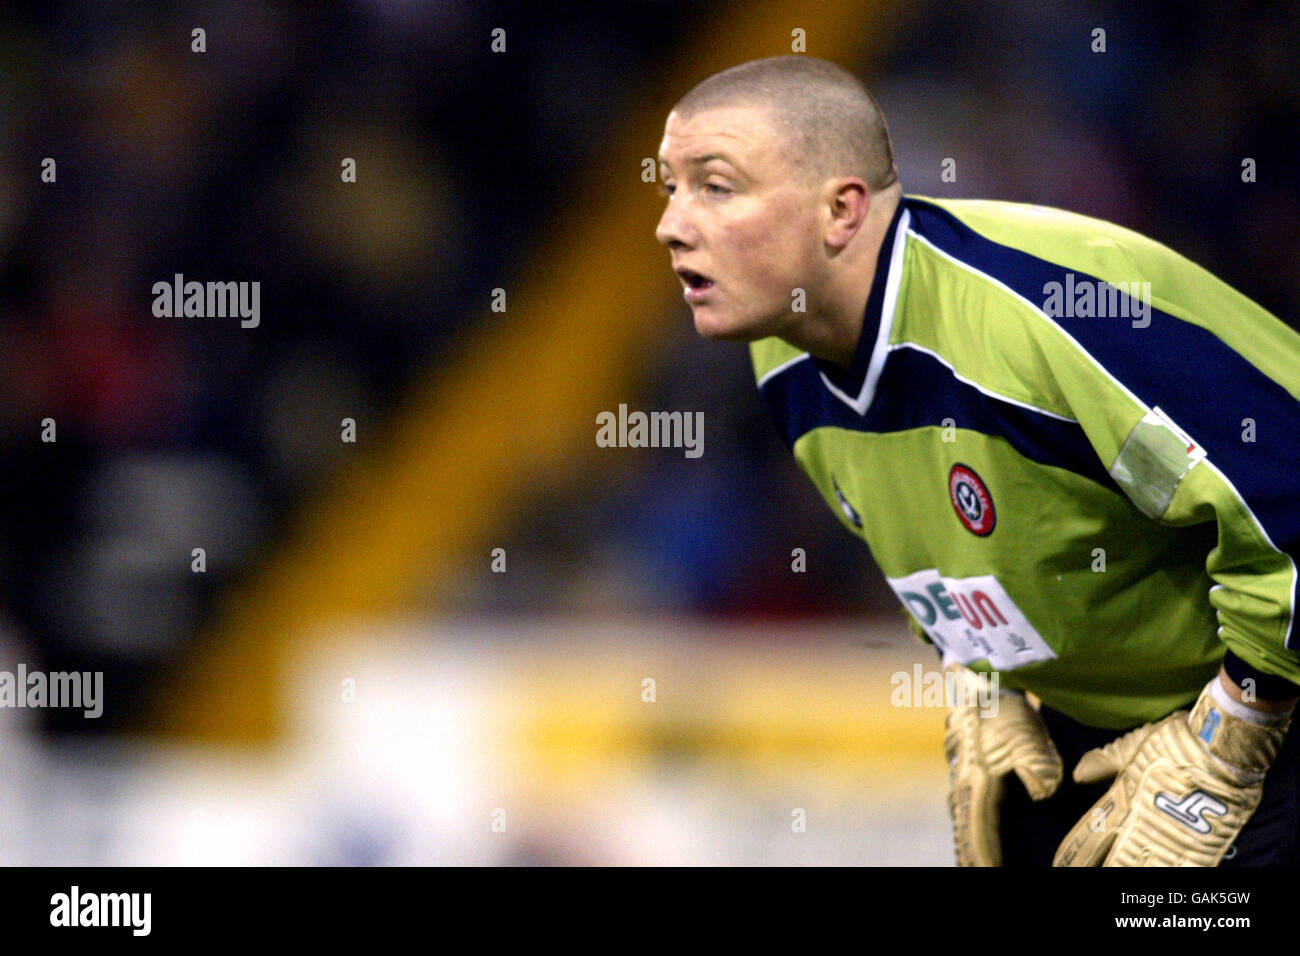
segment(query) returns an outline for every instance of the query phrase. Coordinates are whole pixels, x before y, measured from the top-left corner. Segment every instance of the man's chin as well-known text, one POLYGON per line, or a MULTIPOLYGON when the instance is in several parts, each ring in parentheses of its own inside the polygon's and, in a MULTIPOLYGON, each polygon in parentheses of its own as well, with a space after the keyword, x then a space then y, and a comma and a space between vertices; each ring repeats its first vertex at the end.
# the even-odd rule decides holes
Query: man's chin
POLYGON ((705 304, 694 308, 694 324, 698 334, 711 341, 729 341, 748 342, 767 337, 770 333, 764 331, 753 323, 728 317, 725 313, 705 304))

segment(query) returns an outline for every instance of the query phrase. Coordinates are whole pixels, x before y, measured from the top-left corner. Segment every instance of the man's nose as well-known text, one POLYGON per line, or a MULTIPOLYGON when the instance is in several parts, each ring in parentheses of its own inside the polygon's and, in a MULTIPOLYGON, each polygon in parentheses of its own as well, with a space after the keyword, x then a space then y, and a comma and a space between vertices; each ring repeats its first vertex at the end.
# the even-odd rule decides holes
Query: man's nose
POLYGON ((692 233, 681 208, 679 203, 675 202, 673 197, 669 197, 668 202, 660 219, 655 232, 656 238, 660 243, 671 249, 689 245, 692 233))

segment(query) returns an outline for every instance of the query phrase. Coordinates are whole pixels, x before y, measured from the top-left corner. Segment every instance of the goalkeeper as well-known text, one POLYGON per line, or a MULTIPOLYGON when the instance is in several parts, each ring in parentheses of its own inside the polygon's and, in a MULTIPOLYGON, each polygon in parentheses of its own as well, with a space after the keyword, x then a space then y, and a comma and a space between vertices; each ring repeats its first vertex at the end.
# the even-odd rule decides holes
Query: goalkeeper
POLYGON ((658 159, 666 206, 655 235, 668 248, 698 331, 708 339, 749 341, 758 387, 798 462, 847 529, 867 542, 918 635, 933 644, 961 683, 996 672, 1003 695, 996 717, 954 707, 945 736, 959 864, 1190 865, 1300 865, 1300 758, 1289 722, 1300 688, 1300 628, 1296 624, 1296 558, 1300 551, 1300 336, 1259 306, 1174 251, 1122 227, 1058 210, 1002 202, 935 200, 902 194, 884 119, 860 81, 837 66, 807 56, 749 62, 706 79, 682 98, 667 119, 658 159))

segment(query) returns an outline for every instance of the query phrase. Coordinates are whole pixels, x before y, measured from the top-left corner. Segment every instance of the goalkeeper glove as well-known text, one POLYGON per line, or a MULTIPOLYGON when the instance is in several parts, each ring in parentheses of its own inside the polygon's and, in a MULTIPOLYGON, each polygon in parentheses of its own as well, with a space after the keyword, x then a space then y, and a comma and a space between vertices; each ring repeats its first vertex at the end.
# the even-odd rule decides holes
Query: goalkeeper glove
POLYGON ((1180 710, 1156 723, 1143 726, 1083 756, 1072 774, 1078 783, 1098 783, 1115 776, 1114 784, 1060 844, 1054 866, 1217 866, 1260 803, 1263 777, 1275 758, 1290 723, 1290 713, 1259 712, 1231 699, 1216 677, 1205 687, 1190 713, 1180 710))
MULTIPOLYGON (((1002 859, 998 823, 1005 776, 1014 771, 1033 800, 1042 800, 1054 794, 1063 776, 1062 761, 1037 712, 1019 690, 999 690, 997 713, 984 714, 977 705, 952 706, 947 716, 944 742, 950 775, 949 807, 953 822, 957 862, 959 866, 1001 866, 1002 859)), ((945 668, 954 675, 955 702, 976 701, 980 676, 956 663, 945 668)))

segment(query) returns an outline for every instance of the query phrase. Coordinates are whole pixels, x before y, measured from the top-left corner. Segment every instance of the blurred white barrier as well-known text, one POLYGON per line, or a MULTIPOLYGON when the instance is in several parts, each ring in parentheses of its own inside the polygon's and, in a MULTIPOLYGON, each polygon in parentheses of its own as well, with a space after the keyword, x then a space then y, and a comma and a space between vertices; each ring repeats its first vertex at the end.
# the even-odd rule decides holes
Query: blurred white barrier
POLYGON ((934 658, 897 628, 873 629, 865 648, 861 626, 766 626, 654 622, 394 623, 354 628, 283 680, 293 732, 276 747, 260 752, 185 749, 138 741, 37 748, 4 711, 1 756, 13 772, 0 800, 0 864, 640 864, 949 865, 951 861, 939 711, 891 707, 890 675, 934 658))

